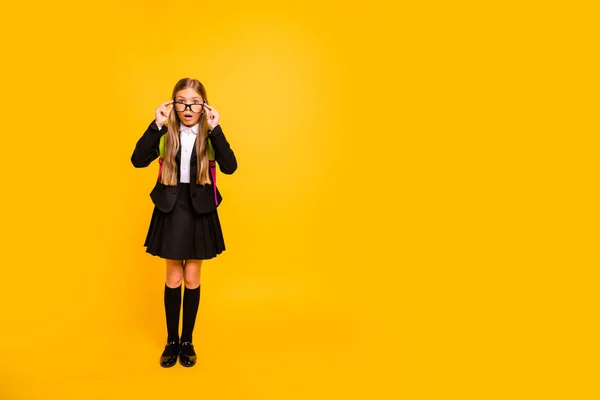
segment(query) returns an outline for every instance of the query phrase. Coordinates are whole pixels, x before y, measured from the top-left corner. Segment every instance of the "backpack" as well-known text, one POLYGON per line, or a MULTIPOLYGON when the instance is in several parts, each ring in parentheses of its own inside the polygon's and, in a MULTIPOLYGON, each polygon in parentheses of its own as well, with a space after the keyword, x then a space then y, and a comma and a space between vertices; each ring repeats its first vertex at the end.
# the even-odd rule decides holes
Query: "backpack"
MULTIPOLYGON (((208 141, 208 147, 209 167, 213 182, 215 204, 218 205, 217 195, 216 178, 216 167, 214 151, 210 140, 206 140, 208 141)), ((162 168, 165 156, 165 146, 166 134, 161 137, 159 145, 159 156, 158 160, 159 164, 159 170, 158 179, 159 181, 162 172, 162 168)))

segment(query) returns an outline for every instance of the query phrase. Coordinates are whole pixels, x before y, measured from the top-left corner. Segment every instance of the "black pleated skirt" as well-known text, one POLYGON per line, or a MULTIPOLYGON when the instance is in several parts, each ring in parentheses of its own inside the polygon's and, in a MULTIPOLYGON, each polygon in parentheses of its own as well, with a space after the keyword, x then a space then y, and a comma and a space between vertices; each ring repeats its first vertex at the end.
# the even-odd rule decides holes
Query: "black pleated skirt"
POLYGON ((155 207, 153 213, 145 242, 146 252, 162 258, 177 260, 200 259, 212 259, 225 250, 225 245, 217 210, 206 214, 197 214, 194 210, 190 200, 190 184, 179 183, 178 198, 173 210, 165 214, 155 207))

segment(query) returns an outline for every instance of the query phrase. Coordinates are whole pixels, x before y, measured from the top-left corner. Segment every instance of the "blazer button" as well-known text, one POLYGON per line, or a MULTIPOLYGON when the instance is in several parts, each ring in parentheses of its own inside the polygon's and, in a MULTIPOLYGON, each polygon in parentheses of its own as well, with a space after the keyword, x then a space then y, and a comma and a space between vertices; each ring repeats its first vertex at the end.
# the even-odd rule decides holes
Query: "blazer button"
POLYGON ((192 196, 194 199, 197 195, 196 192, 192 192, 192 196))

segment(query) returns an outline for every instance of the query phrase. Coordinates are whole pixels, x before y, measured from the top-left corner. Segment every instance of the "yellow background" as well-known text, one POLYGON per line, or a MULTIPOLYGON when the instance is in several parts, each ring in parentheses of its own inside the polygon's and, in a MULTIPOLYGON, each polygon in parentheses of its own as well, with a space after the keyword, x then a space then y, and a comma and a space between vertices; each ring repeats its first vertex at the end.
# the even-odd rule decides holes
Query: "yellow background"
POLYGON ((2 42, 2 254, 0 399, 144 399, 189 396, 207 399, 585 399, 598 398, 598 143, 597 12, 582 2, 405 2, 249 1, 109 1, 95 2, 13 2, 3 5, 0 27, 2 42), (194 337, 199 360, 195 368, 162 370, 157 363, 166 338, 163 304, 164 264, 142 248, 152 208, 148 195, 157 175, 157 164, 138 171, 128 161, 135 144, 178 79, 189 76, 202 80, 240 164, 235 175, 218 177, 224 201, 219 209, 228 251, 203 266, 201 304, 194 337))

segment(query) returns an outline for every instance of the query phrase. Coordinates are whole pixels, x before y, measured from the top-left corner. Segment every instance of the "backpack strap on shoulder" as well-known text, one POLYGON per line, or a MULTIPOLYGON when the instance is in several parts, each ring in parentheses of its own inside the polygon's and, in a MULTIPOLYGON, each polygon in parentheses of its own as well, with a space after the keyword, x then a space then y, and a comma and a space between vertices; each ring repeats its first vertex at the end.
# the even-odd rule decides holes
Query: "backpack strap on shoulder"
POLYGON ((159 144, 159 159, 158 157, 159 167, 158 179, 159 181, 162 171, 165 154, 165 144, 166 134, 162 136, 161 137, 159 144))

